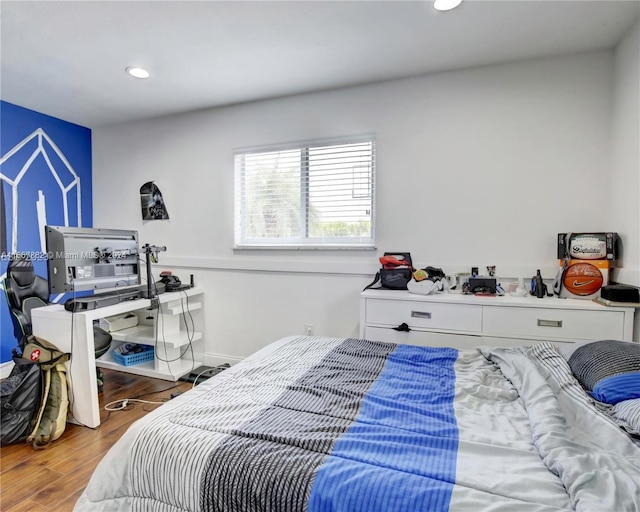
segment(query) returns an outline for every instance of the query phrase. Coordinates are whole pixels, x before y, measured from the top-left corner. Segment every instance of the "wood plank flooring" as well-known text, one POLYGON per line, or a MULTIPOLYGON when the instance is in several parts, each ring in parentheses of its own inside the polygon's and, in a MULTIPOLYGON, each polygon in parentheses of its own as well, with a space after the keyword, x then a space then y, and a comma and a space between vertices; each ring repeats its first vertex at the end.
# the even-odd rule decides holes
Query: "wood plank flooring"
POLYGON ((149 401, 168 401, 172 393, 187 391, 193 385, 185 382, 172 382, 104 369, 104 391, 100 394, 101 424, 96 430, 68 423, 64 434, 45 450, 35 450, 28 444, 13 445, 0 448, 0 511, 5 512, 63 512, 70 511, 86 485, 94 469, 103 456, 133 422, 160 405, 132 403, 125 410, 112 412, 104 410, 104 405, 115 400, 127 398, 138 398, 149 401))

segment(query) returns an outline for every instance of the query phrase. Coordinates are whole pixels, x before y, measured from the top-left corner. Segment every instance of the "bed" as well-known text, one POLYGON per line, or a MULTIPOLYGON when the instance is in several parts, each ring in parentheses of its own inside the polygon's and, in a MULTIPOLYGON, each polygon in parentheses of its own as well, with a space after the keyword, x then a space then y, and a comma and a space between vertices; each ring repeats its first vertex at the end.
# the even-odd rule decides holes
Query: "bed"
POLYGON ((494 511, 640 511, 640 443, 632 425, 612 414, 613 406, 597 406, 574 376, 565 356, 550 342, 529 347, 457 349, 412 346, 345 338, 289 337, 276 342, 238 364, 160 407, 134 424, 101 461, 75 507, 77 512, 96 511, 324 511, 494 511))

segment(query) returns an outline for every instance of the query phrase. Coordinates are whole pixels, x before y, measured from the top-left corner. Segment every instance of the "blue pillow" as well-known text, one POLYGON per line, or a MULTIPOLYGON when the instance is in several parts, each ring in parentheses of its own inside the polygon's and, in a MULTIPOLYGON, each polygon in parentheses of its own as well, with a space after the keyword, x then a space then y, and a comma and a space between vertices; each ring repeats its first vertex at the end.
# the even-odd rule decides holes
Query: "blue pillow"
POLYGON ((570 357, 568 363, 575 377, 586 390, 597 400, 605 403, 612 404, 631 399, 640 398, 640 344, 614 340, 604 340, 586 344, 576 349, 570 357))

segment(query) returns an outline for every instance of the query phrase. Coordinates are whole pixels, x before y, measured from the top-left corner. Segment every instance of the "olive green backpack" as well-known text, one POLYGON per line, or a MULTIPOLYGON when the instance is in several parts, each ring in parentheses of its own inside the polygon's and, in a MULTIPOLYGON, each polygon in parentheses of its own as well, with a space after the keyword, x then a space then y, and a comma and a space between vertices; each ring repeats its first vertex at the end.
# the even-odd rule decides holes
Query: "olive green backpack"
POLYGON ((65 430, 69 405, 68 386, 65 363, 70 358, 70 354, 62 352, 53 344, 41 338, 29 335, 23 353, 23 358, 40 365, 43 381, 43 394, 39 409, 34 419, 33 428, 26 440, 31 443, 34 449, 44 449, 53 441, 59 438, 65 430))

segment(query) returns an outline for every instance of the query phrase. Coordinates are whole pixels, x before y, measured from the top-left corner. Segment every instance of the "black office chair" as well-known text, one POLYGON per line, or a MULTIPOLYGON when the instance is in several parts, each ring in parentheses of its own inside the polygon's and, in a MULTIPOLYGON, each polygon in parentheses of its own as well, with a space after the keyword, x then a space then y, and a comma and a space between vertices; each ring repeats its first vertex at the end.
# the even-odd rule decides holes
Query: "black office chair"
POLYGON ((6 297, 14 329, 14 335, 18 341, 18 345, 23 351, 28 336, 32 334, 31 311, 36 308, 48 305, 49 294, 47 280, 35 274, 31 259, 27 255, 12 256, 8 265, 4 285, 6 297))
MULTIPOLYGON (((14 334, 18 342, 18 346, 22 352, 26 344, 27 337, 32 334, 32 326, 31 313, 33 309, 44 306, 49 305, 48 281, 35 273, 32 262, 28 255, 12 255, 8 265, 4 285, 7 300, 14 328, 14 334)), ((104 354, 110 347, 112 339, 110 334, 97 326, 94 326, 95 356, 97 358, 104 354)))

